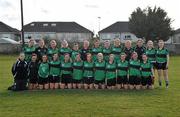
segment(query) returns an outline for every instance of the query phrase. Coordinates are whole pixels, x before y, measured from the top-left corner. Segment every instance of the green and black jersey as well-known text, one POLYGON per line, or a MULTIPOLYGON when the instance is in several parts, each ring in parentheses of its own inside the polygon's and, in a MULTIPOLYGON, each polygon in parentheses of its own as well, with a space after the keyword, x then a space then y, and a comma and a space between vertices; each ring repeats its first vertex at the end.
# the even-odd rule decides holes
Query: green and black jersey
POLYGON ((56 76, 60 76, 60 62, 58 59, 57 61, 53 61, 49 62, 49 67, 50 71, 49 69, 49 75, 56 76))
POLYGON ((46 62, 42 62, 39 67, 38 72, 39 77, 44 78, 48 78, 49 72, 49 64, 46 62))
POLYGON ((83 73, 83 77, 94 77, 94 69, 93 71, 94 67, 94 62, 92 62, 84 61, 83 68, 84 72, 83 73))
POLYGON ((111 50, 111 54, 114 54, 115 55, 115 59, 116 61, 120 59, 120 55, 122 51, 122 47, 121 46, 117 47, 113 46, 111 50))
POLYGON ((81 80, 83 76, 83 61, 74 61, 73 64, 73 79, 77 80, 81 80))
POLYGON ((116 62, 114 62, 111 64, 108 62, 106 62, 106 69, 105 67, 106 71, 106 79, 112 79, 116 78, 116 62))
POLYGON ((140 65, 140 60, 130 60, 129 63, 129 75, 132 76, 140 76, 141 75, 140 72, 140 67, 141 63, 140 65))
POLYGON ((80 50, 75 50, 77 51, 73 50, 71 54, 71 57, 72 61, 75 61, 77 53, 78 54, 80 54, 80 50))
POLYGON ((148 58, 148 59, 151 63, 155 63, 156 61, 156 49, 154 48, 148 49, 147 47, 146 52, 146 54, 148 58))
POLYGON ((31 61, 32 53, 36 52, 35 51, 35 47, 33 45, 32 47, 26 46, 26 48, 25 46, 23 50, 25 54, 25 61, 30 62, 31 61))
POLYGON ((91 57, 93 57, 93 61, 96 61, 97 59, 97 55, 98 53, 102 53, 102 48, 100 47, 96 48, 92 48, 91 52, 93 56, 91 57))
POLYGON ((61 69, 60 67, 61 71, 61 75, 66 74, 72 75, 72 69, 73 71, 72 66, 72 62, 66 62, 62 61, 61 64, 61 69))
POLYGON ((96 61, 94 64, 95 71, 94 76, 95 80, 100 81, 105 79, 105 68, 106 64, 105 61, 100 62, 96 61))
POLYGON ((71 57, 71 53, 72 51, 69 47, 67 48, 61 48, 59 49, 60 59, 62 61, 64 61, 64 56, 66 53, 70 54, 71 57))
POLYGON ((142 62, 141 65, 141 76, 143 77, 147 77, 152 76, 152 64, 148 61, 146 62, 142 62))
POLYGON ((111 53, 111 48, 103 48, 102 52, 104 56, 104 60, 107 61, 109 60, 109 56, 111 53))
POLYGON ((58 54, 58 48, 52 49, 54 48, 48 48, 47 54, 48 56, 48 60, 51 61, 54 54, 58 54))
POLYGON ((128 75, 128 71, 129 65, 128 61, 124 61, 118 60, 117 63, 117 76, 127 76, 128 75))
POLYGON ((169 55, 169 53, 167 49, 163 48, 161 49, 157 49, 156 56, 156 62, 159 63, 163 63, 167 62, 167 55, 169 55))

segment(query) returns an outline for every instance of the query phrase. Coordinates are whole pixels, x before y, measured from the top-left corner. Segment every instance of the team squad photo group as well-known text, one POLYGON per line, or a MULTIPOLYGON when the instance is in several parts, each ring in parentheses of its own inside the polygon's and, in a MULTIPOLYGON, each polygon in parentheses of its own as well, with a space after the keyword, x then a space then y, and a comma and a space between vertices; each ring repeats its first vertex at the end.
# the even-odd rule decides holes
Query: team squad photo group
POLYGON ((12 68, 13 79, 14 81, 13 85, 8 88, 8 90, 16 91, 27 90, 68 89, 128 89, 132 90, 134 89, 138 90, 143 89, 153 89, 155 79, 157 79, 160 88, 164 83, 167 89, 169 85, 168 75, 169 55, 168 50, 164 46, 164 41, 159 39, 158 43, 158 47, 154 48, 154 43, 150 40, 145 45, 142 39, 138 39, 135 46, 133 48, 130 40, 126 40, 124 44, 120 42, 120 39, 114 39, 112 45, 110 41, 104 41, 102 45, 98 39, 93 42, 93 46, 91 48, 88 40, 84 40, 81 49, 78 43, 74 43, 72 48, 68 47, 68 43, 65 39, 61 43, 61 47, 58 49, 56 40, 51 40, 49 44, 48 43, 46 47, 44 40, 42 38, 38 43, 38 47, 35 47, 34 40, 30 39, 28 44, 23 49, 16 61, 13 65, 12 68), (155 78, 155 72, 157 72, 157 78, 155 78))

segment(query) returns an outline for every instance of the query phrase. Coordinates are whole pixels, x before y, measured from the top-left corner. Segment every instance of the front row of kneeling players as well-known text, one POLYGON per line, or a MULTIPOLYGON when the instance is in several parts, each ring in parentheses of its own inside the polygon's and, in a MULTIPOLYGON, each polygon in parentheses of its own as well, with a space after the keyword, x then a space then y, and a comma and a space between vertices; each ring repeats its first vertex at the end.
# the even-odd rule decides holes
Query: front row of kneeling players
POLYGON ((109 61, 105 62, 103 59, 103 53, 98 53, 97 57, 97 61, 93 62, 92 60, 92 56, 89 52, 87 55, 87 61, 81 61, 81 55, 77 53, 75 61, 72 62, 69 54, 65 54, 64 61, 60 62, 59 59, 58 54, 53 54, 53 60, 49 62, 47 55, 42 55, 42 61, 39 65, 37 61, 36 63, 37 57, 36 53, 32 55, 32 61, 27 64, 24 60, 24 54, 20 54, 19 60, 17 61, 12 70, 16 84, 16 90, 23 90, 26 86, 28 80, 28 85, 29 89, 59 89, 57 88, 66 89, 64 88, 73 89, 77 89, 75 88, 82 89, 80 88, 89 89, 116 89, 114 88, 121 89, 121 88, 128 89, 142 89, 147 89, 145 88, 153 89, 153 77, 154 79, 153 67, 149 61, 146 54, 142 55, 143 62, 138 61, 138 56, 136 52, 132 53, 132 58, 129 62, 125 60, 126 56, 125 53, 121 53, 119 61, 115 61, 113 53, 109 55, 109 61), (27 79, 23 78, 27 77, 27 79))

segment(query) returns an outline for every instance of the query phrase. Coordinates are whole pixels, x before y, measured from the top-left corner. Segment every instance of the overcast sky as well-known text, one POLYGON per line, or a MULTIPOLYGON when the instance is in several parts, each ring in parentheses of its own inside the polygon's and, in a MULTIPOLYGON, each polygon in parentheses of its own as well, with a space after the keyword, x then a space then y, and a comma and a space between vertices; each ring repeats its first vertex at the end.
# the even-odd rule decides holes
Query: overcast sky
MULTIPOLYGON (((147 8, 145 7, 150 6, 154 7, 155 5, 164 9, 168 12, 168 16, 172 18, 174 20, 171 26, 175 29, 180 28, 180 0, 23 0, 24 6, 24 24, 31 23, 29 22, 36 21, 74 21, 91 30, 97 32, 99 29, 99 21, 98 17, 101 17, 100 22, 100 29, 102 29, 112 24, 117 21, 128 21, 128 17, 129 18, 131 13, 138 7, 143 8, 147 8)), ((19 29, 21 28, 20 9, 20 0, 0 0, 0 21, 2 21, 15 28, 19 29)))

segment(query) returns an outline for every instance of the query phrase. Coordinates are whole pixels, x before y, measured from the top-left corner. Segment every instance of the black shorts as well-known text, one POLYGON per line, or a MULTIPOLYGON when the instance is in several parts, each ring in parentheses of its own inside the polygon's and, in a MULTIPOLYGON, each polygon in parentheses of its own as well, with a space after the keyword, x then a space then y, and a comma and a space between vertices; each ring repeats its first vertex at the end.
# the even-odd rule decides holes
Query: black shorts
POLYGON ((167 70, 169 68, 166 68, 166 66, 167 62, 163 63, 156 63, 156 66, 157 70, 167 70))
POLYGON ((153 67, 153 69, 157 69, 157 63, 155 62, 151 62, 151 63, 153 67))
POLYGON ((128 77, 126 76, 118 76, 117 79, 117 84, 128 84, 128 77))
POLYGON ((38 79, 38 84, 43 85, 49 83, 49 79, 48 78, 44 78, 40 77, 38 79))
POLYGON ((94 77, 83 77, 83 80, 84 84, 89 84, 87 85, 94 83, 94 77))
POLYGON ((129 84, 132 85, 140 85, 141 83, 141 77, 135 76, 129 76, 129 84))
POLYGON ((83 80, 72 79, 72 83, 77 84, 77 83, 81 83, 82 81, 83 80))
POLYGON ((72 76, 69 74, 62 74, 62 78, 61 83, 66 84, 72 83, 72 76))
POLYGON ((141 77, 141 83, 143 86, 148 85, 152 85, 153 80, 151 76, 147 77, 141 77))
POLYGON ((29 78, 29 83, 34 84, 38 83, 38 78, 36 77, 32 78, 29 78))
POLYGON ((105 79, 103 80, 94 80, 94 82, 96 85, 101 84, 105 84, 105 79))
POLYGON ((107 86, 115 86, 116 84, 116 78, 112 78, 114 79, 107 79, 107 86))
POLYGON ((58 76, 54 76, 50 75, 49 78, 49 82, 52 83, 59 83, 60 81, 60 77, 58 76))

